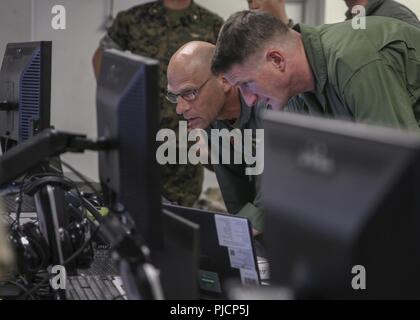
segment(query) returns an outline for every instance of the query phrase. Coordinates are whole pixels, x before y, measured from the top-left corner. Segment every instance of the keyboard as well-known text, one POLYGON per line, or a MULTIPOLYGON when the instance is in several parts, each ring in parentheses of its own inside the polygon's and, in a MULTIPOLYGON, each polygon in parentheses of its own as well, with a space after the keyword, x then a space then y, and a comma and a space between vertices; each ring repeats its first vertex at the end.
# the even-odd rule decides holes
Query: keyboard
POLYGON ((68 300, 128 300, 123 289, 121 278, 119 276, 103 275, 79 275, 77 276, 72 276, 68 277, 66 294, 68 300))
POLYGON ((68 277, 67 298, 70 300, 126 300, 126 296, 122 286, 122 282, 115 264, 111 257, 111 252, 108 247, 102 247, 99 245, 94 245, 94 258, 92 263, 88 269, 78 269, 78 275, 68 277))
POLYGON ((78 269, 78 273, 82 275, 91 275, 91 276, 95 275, 103 276, 108 275, 115 276, 119 274, 115 264, 112 259, 110 250, 106 249, 100 249, 96 248, 94 251, 94 258, 92 263, 89 268, 85 269, 78 269))
MULTIPOLYGON (((3 204, 3 208, 2 209, 7 213, 16 212, 17 206, 16 197, 17 199, 18 194, 14 193, 16 194, 10 194, 1 196, 1 200, 3 204)), ((21 212, 36 212, 36 208, 34 198, 25 194, 23 194, 23 199, 21 207, 21 212)))
MULTIPOLYGON (((38 223, 38 218, 36 212, 22 212, 20 216, 20 224, 23 225, 28 222, 38 223)), ((4 223, 7 226, 11 226, 14 222, 16 218, 16 214, 14 213, 8 213, 0 212, 0 223, 4 223)))

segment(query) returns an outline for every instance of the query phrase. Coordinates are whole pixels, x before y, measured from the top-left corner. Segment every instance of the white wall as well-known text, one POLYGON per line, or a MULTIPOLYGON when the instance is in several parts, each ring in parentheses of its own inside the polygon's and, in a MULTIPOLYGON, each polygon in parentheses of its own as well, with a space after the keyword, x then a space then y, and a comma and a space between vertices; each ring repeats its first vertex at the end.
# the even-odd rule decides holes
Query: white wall
POLYGON ((418 0, 395 0, 403 4, 409 8, 420 18, 420 1, 418 0))
MULTIPOLYGON (((246 0, 195 0, 195 2, 211 10, 221 16, 225 20, 232 14, 238 11, 244 10, 248 9, 248 5, 246 0)), ((287 6, 287 11, 289 16, 295 21, 302 21, 302 15, 301 6, 296 3, 288 3, 287 6)))
MULTIPOLYGON (((96 137, 96 111, 95 100, 96 82, 94 78, 91 62, 92 55, 104 33, 103 25, 106 17, 109 12, 109 0, 32 0, 33 6, 33 41, 53 40, 52 80, 51 121, 56 128, 67 131, 86 134, 91 137, 96 137), (66 9, 66 30, 52 30, 51 25, 51 8, 58 4, 64 5, 66 9)), ((67 154, 63 158, 89 177, 96 180, 98 176, 97 161, 97 155, 93 152, 87 152, 83 154, 67 154)), ((118 11, 142 2, 138 0, 116 0, 114 9, 118 11)))
MULTIPOLYGON (((102 32, 98 31, 104 16, 104 6, 103 1, 65 0, 35 0, 33 4, 33 41, 52 40, 53 44, 51 103, 51 122, 57 129, 79 133, 85 133, 92 137, 96 137, 95 102, 95 82, 91 65, 91 58, 102 32), (64 5, 66 9, 66 16, 67 30, 53 30, 51 26, 51 8, 58 4, 64 5)), ((66 155, 62 158, 68 161, 79 169, 86 175, 95 179, 97 175, 96 156, 93 152, 83 155, 66 155)))
POLYGON ((344 1, 342 0, 326 0, 325 7, 325 23, 332 23, 341 22, 345 20, 345 13, 347 9, 347 7, 344 1))
POLYGON ((28 0, 1 0, 0 21, 0 61, 4 54, 4 51, 7 43, 12 42, 25 42, 30 40, 31 36, 31 2, 28 0))

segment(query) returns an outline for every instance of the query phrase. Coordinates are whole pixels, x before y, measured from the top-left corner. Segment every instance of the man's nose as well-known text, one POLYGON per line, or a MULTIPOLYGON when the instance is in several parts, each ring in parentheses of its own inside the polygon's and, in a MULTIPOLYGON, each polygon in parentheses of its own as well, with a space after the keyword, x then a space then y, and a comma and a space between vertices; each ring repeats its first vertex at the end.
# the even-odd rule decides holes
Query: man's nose
POLYGON ((180 97, 177 104, 176 109, 176 111, 178 115, 182 115, 187 111, 189 110, 189 106, 187 101, 186 101, 180 97))

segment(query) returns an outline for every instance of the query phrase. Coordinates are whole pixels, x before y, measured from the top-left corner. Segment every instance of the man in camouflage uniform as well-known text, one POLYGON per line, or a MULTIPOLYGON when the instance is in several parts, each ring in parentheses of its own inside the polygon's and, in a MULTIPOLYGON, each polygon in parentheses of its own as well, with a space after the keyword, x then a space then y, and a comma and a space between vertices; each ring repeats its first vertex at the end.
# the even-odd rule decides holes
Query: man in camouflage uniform
MULTIPOLYGON (((177 115, 173 107, 165 98, 167 82, 166 77, 167 68, 170 58, 181 45, 192 40, 200 40, 215 43, 220 29, 223 23, 222 18, 196 4, 191 0, 178 1, 170 0, 163 0, 136 6, 119 14, 100 43, 100 47, 95 53, 93 60, 96 77, 99 73, 102 49, 115 48, 122 50, 128 50, 134 53, 160 60, 160 85, 161 89, 160 96, 160 127, 175 130, 178 134, 178 125, 181 117, 177 115)), ((162 166, 163 188, 163 195, 170 200, 185 206, 192 206, 201 193, 204 171, 202 165, 170 165, 162 166)))

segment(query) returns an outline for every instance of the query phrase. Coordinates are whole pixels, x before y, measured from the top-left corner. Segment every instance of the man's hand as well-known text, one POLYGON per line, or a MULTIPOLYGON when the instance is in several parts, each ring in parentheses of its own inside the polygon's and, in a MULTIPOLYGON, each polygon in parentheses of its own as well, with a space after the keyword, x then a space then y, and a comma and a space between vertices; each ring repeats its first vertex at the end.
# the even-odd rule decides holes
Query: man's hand
POLYGON ((262 234, 262 232, 257 230, 253 228, 252 231, 253 237, 254 237, 258 236, 262 234))

